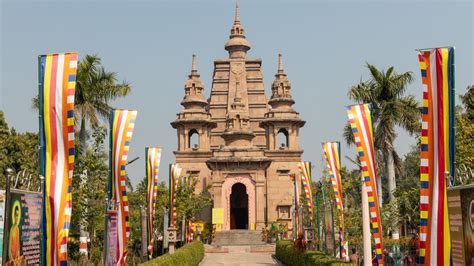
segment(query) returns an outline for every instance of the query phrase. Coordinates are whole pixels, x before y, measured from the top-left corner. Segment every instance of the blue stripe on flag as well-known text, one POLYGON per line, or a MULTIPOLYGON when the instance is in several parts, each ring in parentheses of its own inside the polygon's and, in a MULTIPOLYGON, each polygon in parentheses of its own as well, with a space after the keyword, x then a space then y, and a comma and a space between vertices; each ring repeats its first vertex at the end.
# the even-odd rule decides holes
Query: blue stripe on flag
POLYGON ((421 181, 420 183, 420 187, 423 188, 427 189, 429 186, 429 185, 428 181, 421 181))

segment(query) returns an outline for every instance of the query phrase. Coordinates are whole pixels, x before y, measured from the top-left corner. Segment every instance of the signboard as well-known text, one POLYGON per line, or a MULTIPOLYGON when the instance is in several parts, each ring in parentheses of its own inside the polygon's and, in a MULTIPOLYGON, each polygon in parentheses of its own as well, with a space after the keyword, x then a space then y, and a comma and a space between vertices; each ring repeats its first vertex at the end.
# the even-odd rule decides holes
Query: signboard
POLYGON ((192 224, 193 230, 195 232, 199 232, 197 231, 201 232, 205 229, 204 228, 205 223, 201 221, 197 222, 196 222, 192 224))
POLYGON ((164 217, 163 227, 164 231, 163 236, 163 249, 169 248, 168 247, 169 243, 168 236, 168 227, 169 221, 168 216, 168 212, 169 211, 165 210, 164 217))
POLYGON ((39 265, 41 257, 41 248, 40 244, 41 240, 41 225, 42 197, 41 193, 31 192, 11 189, 10 196, 9 206, 7 206, 6 211, 8 214, 8 227, 5 231, 5 236, 8 239, 6 249, 6 265, 39 265))
POLYGON ((117 243, 117 212, 115 211, 108 211, 107 228, 108 232, 107 236, 108 238, 107 242, 108 244, 107 265, 116 265, 117 243))
POLYGON ((328 203, 325 209, 325 213, 324 217, 325 225, 326 246, 327 249, 330 254, 335 254, 335 244, 334 225, 332 207, 333 206, 329 203, 328 203))
POLYGON ((224 224, 224 209, 222 208, 213 208, 212 211, 212 224, 224 224))
POLYGON ((448 200, 448 208, 450 228, 452 257, 453 265, 472 265, 474 261, 474 247, 473 243, 474 239, 474 185, 466 185, 468 186, 463 186, 448 188, 447 192, 448 200))

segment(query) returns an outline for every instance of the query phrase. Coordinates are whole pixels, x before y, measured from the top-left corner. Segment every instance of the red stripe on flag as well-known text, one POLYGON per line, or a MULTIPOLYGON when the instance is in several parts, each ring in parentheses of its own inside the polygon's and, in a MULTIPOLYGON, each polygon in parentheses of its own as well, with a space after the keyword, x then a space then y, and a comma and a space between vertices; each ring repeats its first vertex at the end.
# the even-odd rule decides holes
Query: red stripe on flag
POLYGON ((440 262, 444 261, 444 190, 445 157, 444 152, 445 148, 444 137, 444 115, 443 92, 444 91, 443 84, 443 80, 442 49, 436 49, 436 75, 437 89, 436 93, 437 105, 437 117, 433 118, 437 120, 437 128, 438 134, 437 138, 438 152, 438 158, 435 158, 438 165, 438 176, 433 177, 438 179, 438 187, 436 188, 438 195, 438 214, 437 218, 438 222, 437 235, 437 261, 440 262))

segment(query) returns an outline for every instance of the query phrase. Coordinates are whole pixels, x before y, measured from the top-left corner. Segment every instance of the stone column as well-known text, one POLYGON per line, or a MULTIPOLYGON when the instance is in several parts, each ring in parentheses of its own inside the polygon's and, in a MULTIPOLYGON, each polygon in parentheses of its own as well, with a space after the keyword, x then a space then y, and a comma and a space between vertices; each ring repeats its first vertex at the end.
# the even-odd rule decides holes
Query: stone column
POLYGON ((257 181, 256 186, 256 198, 255 202, 256 206, 256 223, 255 230, 260 230, 265 227, 265 212, 269 212, 266 209, 266 202, 265 197, 268 195, 265 195, 265 182, 267 181, 257 181))

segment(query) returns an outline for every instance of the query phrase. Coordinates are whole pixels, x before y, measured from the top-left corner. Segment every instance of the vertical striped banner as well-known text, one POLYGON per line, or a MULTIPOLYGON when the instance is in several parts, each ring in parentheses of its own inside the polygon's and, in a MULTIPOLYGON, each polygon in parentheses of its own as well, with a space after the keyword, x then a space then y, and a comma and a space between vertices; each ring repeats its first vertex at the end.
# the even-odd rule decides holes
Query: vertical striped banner
POLYGON ((192 221, 190 219, 188 222, 187 233, 187 235, 186 240, 187 238, 187 243, 191 243, 192 242, 194 237, 193 234, 194 234, 193 227, 194 226, 192 221))
POLYGON ((115 260, 117 265, 125 265, 127 253, 127 243, 130 236, 129 209, 126 187, 126 167, 130 144, 137 114, 137 111, 133 110, 115 109, 111 111, 110 122, 110 159, 109 193, 108 197, 114 204, 114 209, 116 212, 117 225, 116 230, 116 239, 110 239, 116 243, 117 249, 115 260))
POLYGON ((374 146, 373 131, 371 115, 369 104, 358 104, 347 107, 348 118, 351 126, 355 141, 362 170, 362 174, 364 178, 364 184, 367 191, 370 215, 372 226, 372 230, 375 243, 375 251, 378 262, 378 265, 384 265, 382 235, 382 228, 376 184, 376 173, 374 157, 374 146))
POLYGON ((451 249, 446 190, 446 179, 454 178, 454 106, 454 47, 448 48, 438 48, 418 51, 418 55, 421 72, 423 89, 423 101, 420 175, 420 265, 450 265, 451 249))
POLYGON ((344 211, 342 197, 342 180, 340 172, 341 167, 340 160, 340 154, 341 156, 340 148, 340 142, 325 142, 327 143, 322 143, 323 151, 326 159, 330 177, 332 184, 335 196, 338 212, 339 210, 340 226, 340 254, 342 259, 345 259, 347 255, 347 251, 344 247, 344 211))
POLYGON ((299 168, 301 175, 301 179, 303 186, 303 187, 305 194, 306 199, 311 221, 313 220, 313 200, 311 186, 311 163, 307 161, 303 162, 299 162, 299 168))
POLYGON ((295 202, 296 220, 297 238, 299 238, 300 234, 302 237, 303 233, 302 214, 302 210, 300 210, 300 193, 299 186, 298 182, 295 182, 295 202))
POLYGON ((78 57, 78 53, 66 53, 62 54, 54 54, 42 55, 38 57, 39 69, 39 116, 40 160, 40 173, 45 179, 43 199, 43 265, 67 265, 67 244, 71 217, 72 205, 71 189, 74 165, 74 150, 75 144, 74 137, 74 102, 78 57))
POLYGON ((154 228, 154 222, 156 206, 156 202, 158 186, 158 181, 159 169, 161 158, 161 148, 153 147, 146 147, 145 150, 146 166, 147 188, 147 206, 148 218, 147 222, 148 236, 148 241, 149 245, 148 248, 150 259, 153 254, 153 248, 154 240, 153 236, 154 228))
POLYGON ((169 185, 170 186, 169 190, 170 196, 169 194, 170 202, 170 220, 169 218, 170 227, 172 227, 176 228, 177 211, 176 206, 176 192, 178 187, 179 179, 182 169, 183 168, 180 168, 178 164, 170 164, 170 168, 169 175, 170 176, 169 185))

